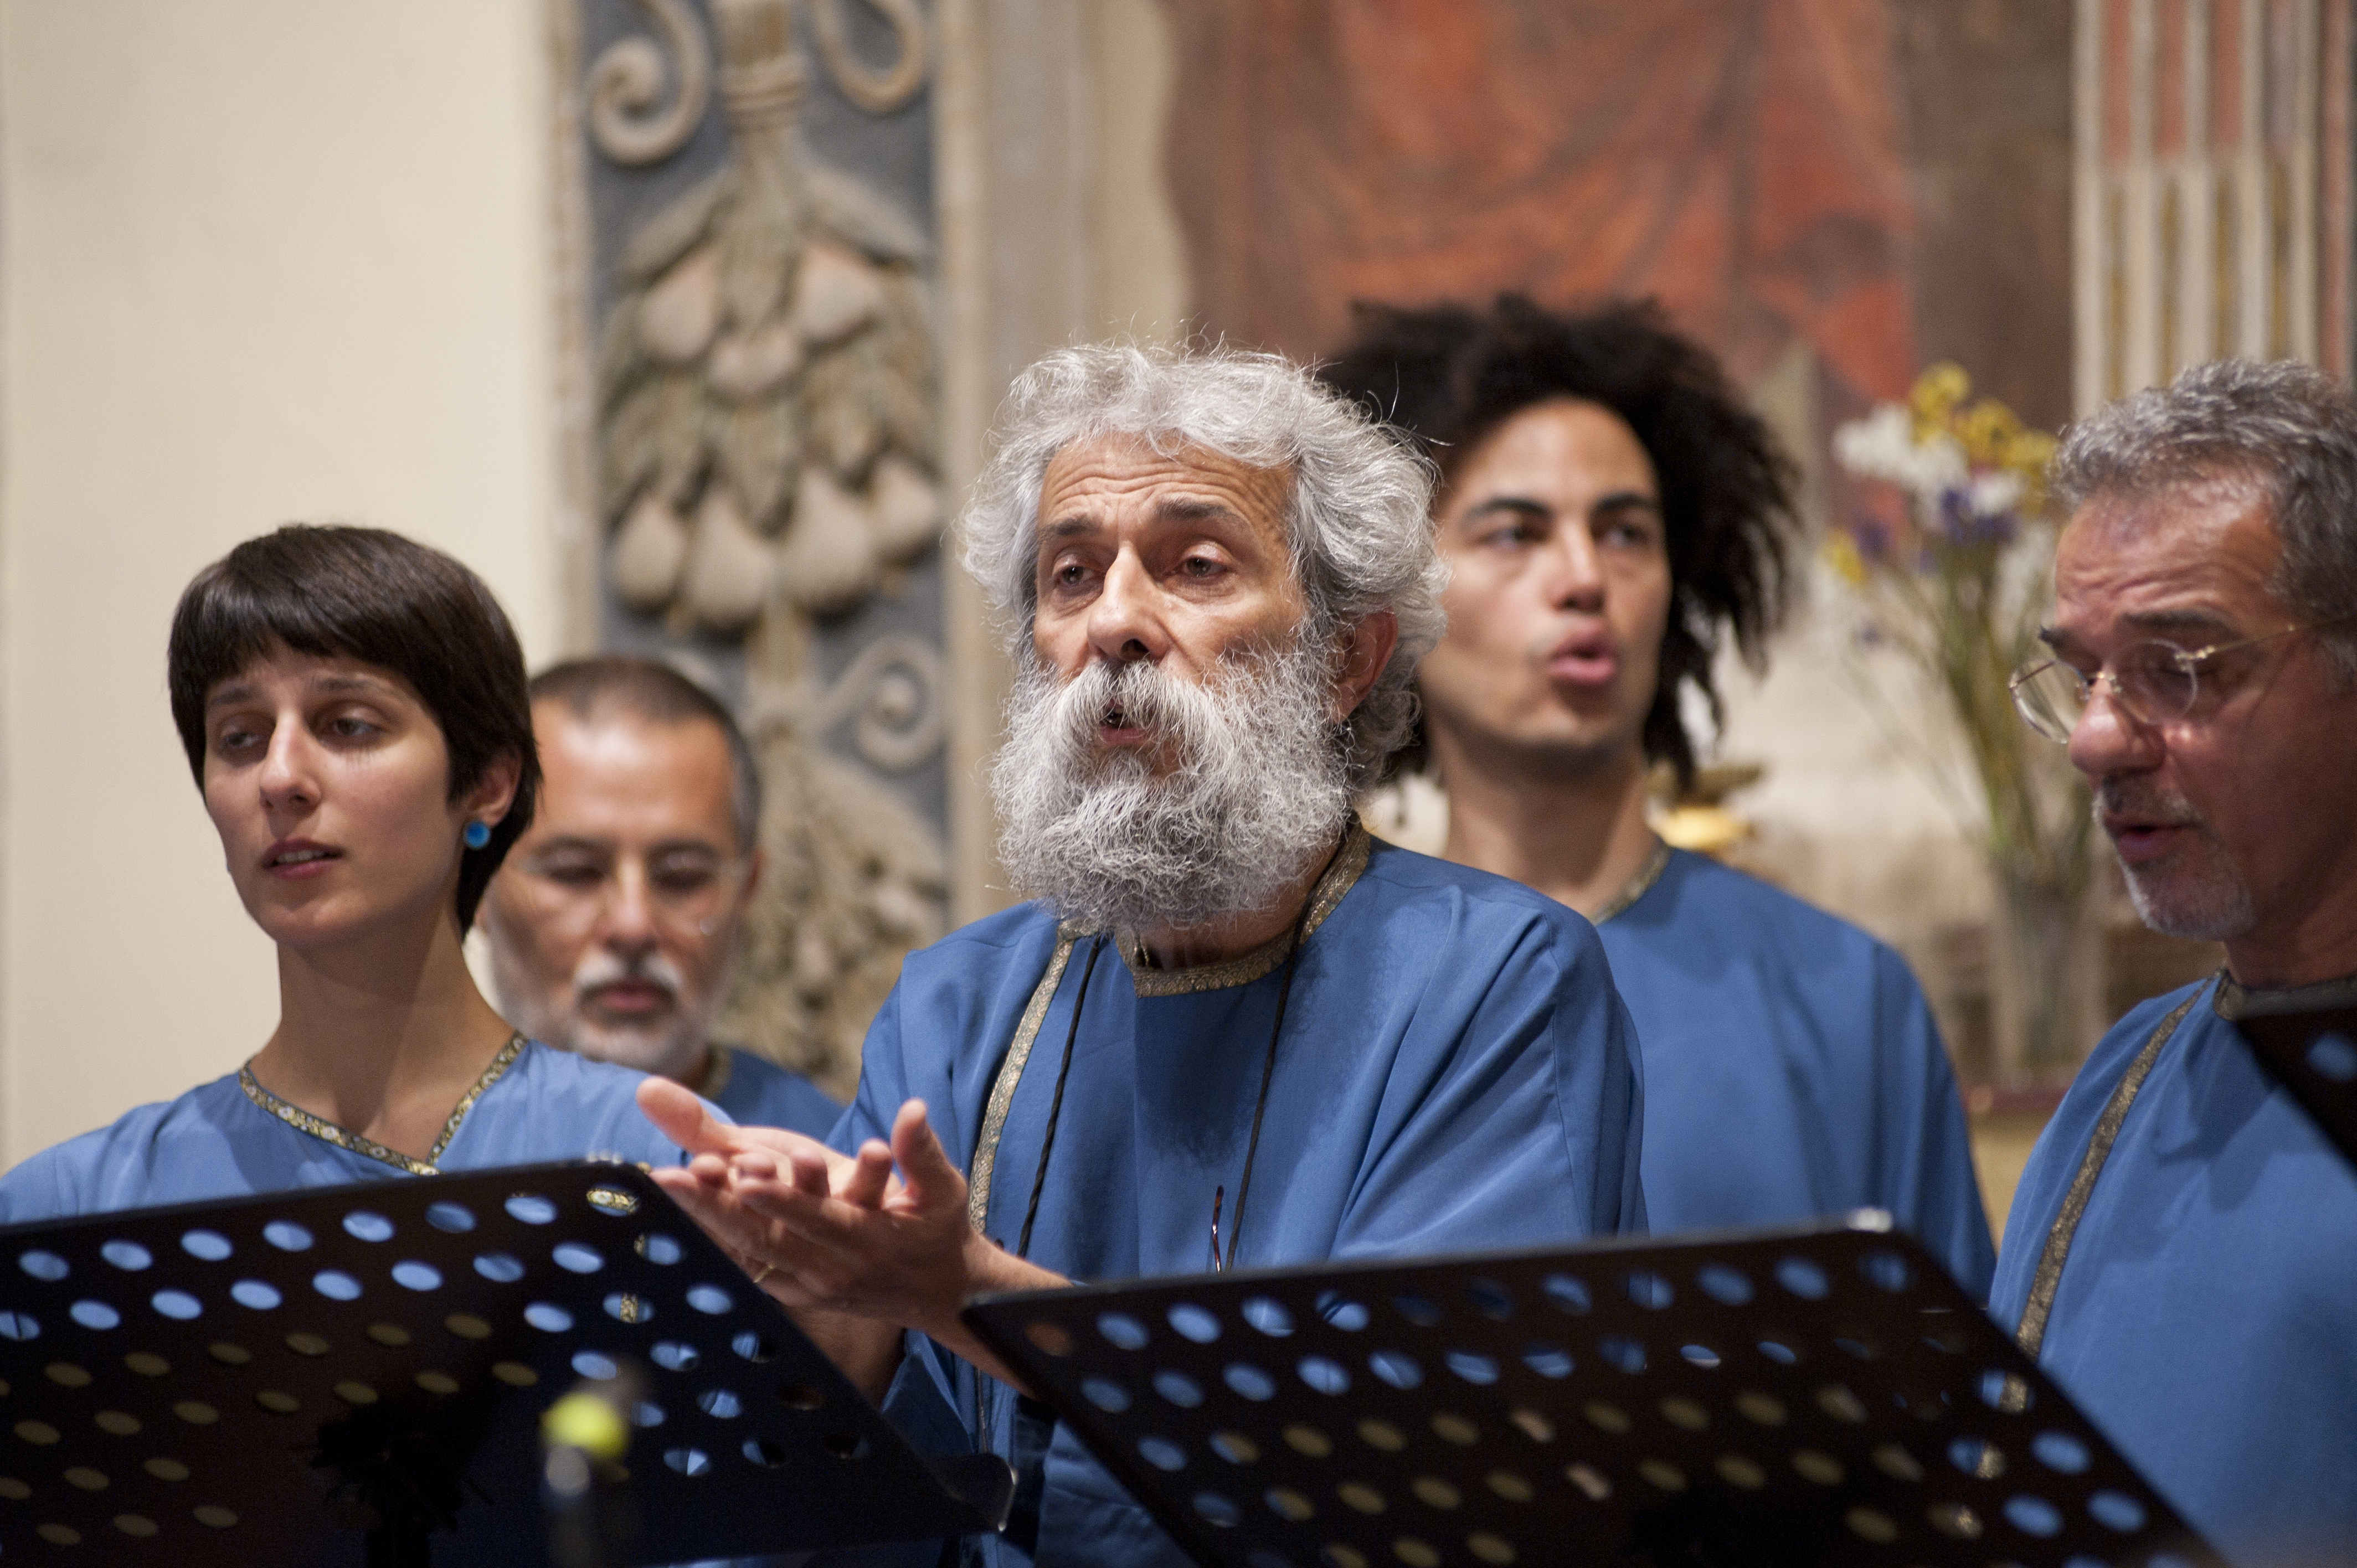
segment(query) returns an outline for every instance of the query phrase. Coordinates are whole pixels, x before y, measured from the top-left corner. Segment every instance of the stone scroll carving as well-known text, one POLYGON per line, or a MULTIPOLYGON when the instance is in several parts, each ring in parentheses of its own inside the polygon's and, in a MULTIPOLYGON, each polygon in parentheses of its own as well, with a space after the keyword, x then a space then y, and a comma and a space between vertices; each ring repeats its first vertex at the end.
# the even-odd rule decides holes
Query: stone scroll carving
POLYGON ((700 128, 688 108, 716 75, 727 154, 629 231, 612 263, 597 365, 598 497, 608 533, 605 581, 619 609, 683 645, 742 650, 743 714, 759 750, 767 796, 762 832, 768 863, 726 1023, 748 1045, 845 1089, 856 1076, 859 1042, 907 953, 942 932, 947 872, 941 822, 888 780, 938 763, 942 732, 938 626, 865 637, 843 629, 936 559, 944 510, 936 476, 937 404, 923 231, 899 201, 812 155, 801 124, 816 59, 844 100, 870 114, 899 109, 924 84, 926 22, 914 0, 862 0, 890 32, 891 54, 856 47, 842 0, 710 0, 711 37, 686 0, 636 0, 662 41, 640 34, 609 44, 587 74, 585 119, 593 145, 619 165, 655 163, 685 146, 700 128))

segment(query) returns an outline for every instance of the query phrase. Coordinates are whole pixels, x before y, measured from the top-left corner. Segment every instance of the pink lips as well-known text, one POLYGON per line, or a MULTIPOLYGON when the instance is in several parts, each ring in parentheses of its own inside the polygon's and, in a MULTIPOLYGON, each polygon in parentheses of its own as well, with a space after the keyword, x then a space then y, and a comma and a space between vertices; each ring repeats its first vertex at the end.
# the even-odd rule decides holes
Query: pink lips
POLYGON ((625 1016, 640 1016, 662 1012, 671 1005, 673 998, 667 988, 646 982, 624 980, 597 987, 587 999, 596 1007, 610 1015, 625 1016))
POLYGON ((272 876, 288 880, 304 879, 322 875, 341 857, 341 851, 306 838, 296 837, 275 841, 262 856, 262 868, 272 876))
POLYGON ((1149 739, 1149 733, 1146 728, 1125 723, 1127 715, 1117 708, 1109 708, 1102 717, 1098 728, 1098 736, 1101 744, 1107 746, 1128 746, 1143 745, 1149 739))
POLYGON ((1576 686, 1595 687, 1609 685, 1619 673, 1620 659, 1610 633, 1600 629, 1578 633, 1563 640, 1547 653, 1543 663, 1550 680, 1576 686))
POLYGON ((2152 860, 2167 853, 2173 845, 2177 836, 2186 831, 2187 824, 2129 821, 2106 816, 2103 823, 2124 864, 2139 865, 2152 860))

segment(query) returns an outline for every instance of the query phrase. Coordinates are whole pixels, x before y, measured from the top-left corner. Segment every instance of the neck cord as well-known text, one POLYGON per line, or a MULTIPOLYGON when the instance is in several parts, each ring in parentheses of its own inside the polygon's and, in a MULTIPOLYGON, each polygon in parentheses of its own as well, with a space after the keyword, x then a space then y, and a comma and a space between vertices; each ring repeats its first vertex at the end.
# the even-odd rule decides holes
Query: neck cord
MULTIPOLYGON (((1241 1239, 1246 1202, 1273 1077, 1277 1050, 1297 955, 1311 907, 1316 903, 1316 888, 1324 881, 1325 870, 1321 870, 1292 928, 1275 1012, 1267 1047, 1248 1142, 1246 1159, 1239 1186, 1238 1200, 1232 1218, 1223 1270, 1233 1266, 1241 1239)), ((1214 1225, 1216 1230, 1218 1200, 1215 1195, 1214 1225)), ((1330 869, 1333 858, 1330 854, 1326 868, 1330 869)))
MULTIPOLYGON (((1245 1202, 1254 1163, 1297 954, 1318 887, 1349 841, 1347 832, 1314 881, 1291 929, 1276 1008, 1265 1060, 1224 1267, 1233 1263, 1240 1240, 1245 1202)), ((1104 936, 1101 933, 1092 938, 1060 1058, 1041 1151, 1015 1255, 1027 1258, 1042 1195, 1088 987, 1104 936)))
POLYGON ((1027 1259, 1060 1114, 1060 1109, 1089 983, 1103 938, 1101 933, 1091 940, 1055 1083, 1042 1147, 1016 1251, 1016 1256, 1027 1259))

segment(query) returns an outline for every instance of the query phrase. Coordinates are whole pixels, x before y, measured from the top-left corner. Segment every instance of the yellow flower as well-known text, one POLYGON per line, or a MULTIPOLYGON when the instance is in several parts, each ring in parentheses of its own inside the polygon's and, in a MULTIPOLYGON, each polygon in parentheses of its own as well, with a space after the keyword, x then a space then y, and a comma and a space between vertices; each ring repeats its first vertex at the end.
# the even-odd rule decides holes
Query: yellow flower
POLYGON ((1924 369, 1914 382, 1908 398, 1919 443, 1944 425, 1958 404, 1968 395, 1972 385, 1966 372, 1953 362, 1943 361, 1924 369))
POLYGON ((1955 417, 1955 435, 1965 449, 1968 460, 1975 467, 2004 467, 2014 439, 2022 430, 2018 420, 2009 408, 1994 398, 1986 398, 1955 417))
POLYGON ((1868 569, 1855 540, 1846 532, 1836 529, 1831 532, 1824 547, 1824 557, 1833 570, 1854 588, 1862 588, 1867 582, 1868 569))
POLYGON ((2043 431, 2016 430, 2008 440, 2000 461, 2003 466, 2019 472, 2034 481, 2041 480, 2058 448, 2056 438, 2043 431))

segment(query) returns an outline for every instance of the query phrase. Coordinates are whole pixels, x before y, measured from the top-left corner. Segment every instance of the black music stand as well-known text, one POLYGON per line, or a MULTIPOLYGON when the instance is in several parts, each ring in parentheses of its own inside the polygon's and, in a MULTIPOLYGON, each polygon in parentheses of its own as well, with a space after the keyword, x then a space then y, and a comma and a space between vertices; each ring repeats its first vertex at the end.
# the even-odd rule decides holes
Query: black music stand
POLYGON ((633 1565, 945 1537, 997 1528, 1012 1491, 1006 1465, 987 1455, 931 1460, 918 1454, 641 1170, 619 1164, 573 1163, 296 1192, 0 1230, 0 1563, 168 1563, 177 1568, 332 1564, 533 1568, 551 1560, 541 1430, 543 1412, 568 1390, 613 1391, 630 1428, 627 1452, 595 1473, 626 1505, 604 1513, 597 1550, 633 1565))
POLYGON ((1878 1211, 1862 1211, 1842 1226, 1413 1263, 1334 1265, 993 1297, 969 1306, 965 1318, 1200 1563, 1243 1568, 1405 1568, 1518 1563, 2044 1565, 2183 1568, 2219 1561, 1938 1264, 1878 1211))
POLYGON ((2357 1007, 2314 1012, 2246 1016, 2235 1021, 2236 1026, 2259 1059, 2320 1127, 2344 1157, 2357 1165, 2357 1007))

